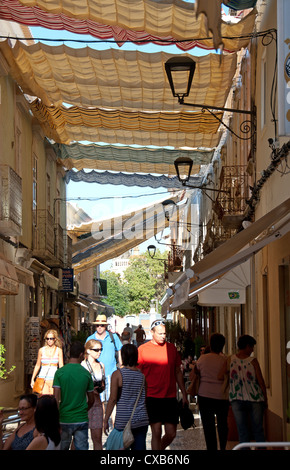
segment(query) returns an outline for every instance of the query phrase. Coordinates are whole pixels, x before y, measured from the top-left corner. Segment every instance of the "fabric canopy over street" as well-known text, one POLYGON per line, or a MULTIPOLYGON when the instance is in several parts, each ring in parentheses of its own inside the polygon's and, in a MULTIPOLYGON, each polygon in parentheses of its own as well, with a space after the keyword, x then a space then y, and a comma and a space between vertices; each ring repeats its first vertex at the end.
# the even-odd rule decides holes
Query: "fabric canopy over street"
POLYGON ((140 148, 136 148, 125 146, 118 146, 100 145, 96 144, 86 145, 77 142, 70 145, 58 144, 54 144, 54 148, 58 157, 63 165, 68 169, 76 168, 77 170, 88 169, 93 169, 117 171, 164 174, 171 175, 175 175, 174 161, 180 156, 186 156, 192 159, 194 164, 191 174, 198 174, 200 165, 206 165, 210 163, 213 155, 213 150, 210 151, 156 148, 156 149, 146 147, 140 148))
MULTIPOLYGON (((161 141, 166 145, 179 146, 197 146, 196 141, 192 134, 217 134, 223 113, 216 113, 217 119, 208 112, 175 113, 163 112, 130 112, 119 110, 112 111, 96 108, 85 109, 77 107, 46 107, 37 99, 31 105, 31 109, 34 115, 40 122, 48 137, 59 143, 69 143, 75 140, 106 141, 127 144, 140 144, 140 135, 146 135, 148 145, 159 145, 161 141), (132 135, 128 143, 128 134, 128 130, 132 135), (126 132, 117 132, 121 130, 126 132), (178 138, 175 137, 178 132, 178 138)), ((212 146, 212 136, 209 135, 207 146, 212 146)), ((207 136, 203 136, 204 142, 207 136)))
MULTIPOLYGON (((64 45, 54 46, 38 43, 28 46, 18 41, 12 49, 8 40, 0 42, 0 49, 9 65, 11 74, 26 94, 38 97, 45 106, 60 106, 64 103, 81 107, 100 107, 110 109, 118 108, 127 110, 170 111, 186 112, 186 107, 182 107, 172 95, 163 64, 175 55, 161 51, 153 53, 112 49, 98 50, 87 47, 75 49, 64 45)), ((197 62, 191 90, 188 100, 194 103, 204 103, 208 105, 223 106, 232 84, 232 79, 236 70, 237 57, 235 53, 221 56, 213 53, 202 56, 185 55, 197 62)), ((182 76, 176 80, 176 87, 187 87, 187 78, 182 76)))
MULTIPOLYGON (((73 170, 66 171, 65 180, 68 184, 70 181, 103 184, 108 184, 130 186, 149 187, 156 188, 160 187, 171 188, 182 188, 182 184, 177 177, 169 177, 164 175, 156 176, 150 174, 144 175, 138 174, 114 173, 106 171, 102 172, 98 172, 93 170, 88 172, 83 170, 77 172, 73 170)), ((192 177, 187 184, 196 185, 201 185, 202 179, 201 177, 192 177)))
MULTIPOLYGON (((102 142, 144 146, 171 147, 212 148, 217 146, 221 136, 218 130, 222 113, 216 113, 217 119, 208 112, 196 111, 180 105, 172 95, 163 64, 174 55, 163 52, 149 53, 111 49, 101 51, 87 47, 76 49, 64 45, 58 46, 50 46, 40 43, 26 45, 18 41, 13 48, 7 40, 0 42, 0 49, 10 67, 10 74, 26 94, 38 98, 31 103, 31 111, 41 123, 45 134, 56 142, 68 144, 75 141, 102 142)), ((224 106, 236 72, 237 54, 225 55, 210 54, 198 57, 190 56, 197 63, 189 99, 194 103, 204 103, 208 106, 224 106)), ((177 79, 176 87, 187 88, 187 75, 177 79)), ((160 173, 169 173, 165 170, 160 169, 160 173)))
MULTIPOLYGON (((220 19, 220 10, 216 16, 215 3, 220 7, 221 1, 211 0, 209 10, 205 12, 210 18, 214 17, 214 21, 207 27, 206 19, 202 13, 197 18, 194 3, 190 3, 179 0, 165 0, 161 1, 149 0, 107 0, 105 4, 103 0, 90 0, 68 1, 50 0, 49 2, 42 0, 1 0, 0 11, 0 17, 6 19, 32 26, 40 26, 56 30, 65 30, 79 34, 88 34, 101 39, 113 38, 120 46, 128 41, 138 44, 146 42, 153 42, 159 45, 167 45, 179 40, 176 45, 183 50, 189 50, 196 46, 206 49, 216 49, 222 41, 224 51, 233 52, 247 46, 249 42, 249 36, 253 30, 255 18, 257 13, 255 9, 239 22, 227 23, 220 19)), ((241 9, 250 7, 241 5, 241 9)))
MULTIPOLYGON (((76 236, 80 237, 79 241, 73 244, 73 266, 75 273, 83 271, 91 267, 116 257, 145 241, 168 227, 169 223, 165 216, 162 201, 156 203, 129 213, 120 215, 106 220, 94 221, 69 228, 68 233, 72 236, 76 236)), ((184 191, 177 197, 173 197, 172 200, 177 201, 184 196, 184 191)), ((175 216, 180 217, 180 211, 175 216)))
MULTIPOLYGON (((103 302, 103 301, 90 298, 88 296, 80 295, 80 299, 85 302, 87 303, 83 305, 80 301, 79 304, 80 304, 88 309, 89 309, 90 305, 98 314, 104 313, 107 317, 113 315, 115 312, 115 308, 103 302)), ((74 302, 77 304, 78 302, 74 302)))

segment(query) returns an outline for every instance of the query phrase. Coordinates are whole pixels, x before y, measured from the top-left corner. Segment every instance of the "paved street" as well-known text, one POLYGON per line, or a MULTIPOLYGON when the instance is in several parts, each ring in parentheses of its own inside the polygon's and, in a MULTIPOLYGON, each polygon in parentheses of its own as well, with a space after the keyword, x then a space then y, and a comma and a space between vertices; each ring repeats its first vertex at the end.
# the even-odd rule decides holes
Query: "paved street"
MULTIPOLYGON (((183 430, 179 423, 175 440, 172 443, 167 449, 168 450, 182 451, 187 450, 206 450, 206 448, 203 431, 202 424, 201 424, 197 408, 195 404, 191 404, 190 406, 193 411, 194 416, 195 420, 195 427, 185 430, 183 430)), ((146 446, 147 450, 151 450, 151 437, 150 426, 147 435, 146 446)), ((236 442, 228 442, 227 449, 232 449, 236 442)), ((93 450, 92 442, 90 439, 90 445, 89 449, 93 450)), ((103 444, 105 441, 107 436, 103 436, 103 444)))

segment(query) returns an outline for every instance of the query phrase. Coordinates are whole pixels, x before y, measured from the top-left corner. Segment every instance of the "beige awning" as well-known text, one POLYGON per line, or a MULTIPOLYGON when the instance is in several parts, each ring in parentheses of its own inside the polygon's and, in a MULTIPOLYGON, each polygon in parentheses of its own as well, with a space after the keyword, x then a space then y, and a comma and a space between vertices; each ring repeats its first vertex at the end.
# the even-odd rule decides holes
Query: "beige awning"
POLYGON ((164 146, 171 145, 176 146, 196 146, 196 138, 191 134, 208 134, 207 139, 212 140, 211 134, 217 133, 223 113, 216 113, 217 119, 208 112, 150 112, 111 110, 96 108, 85 109, 77 107, 45 107, 40 100, 35 100, 31 105, 31 111, 41 124, 47 136, 58 143, 69 143, 76 140, 109 141, 113 143, 134 144, 140 144, 140 139, 144 140, 144 133, 149 139, 146 145, 160 145, 160 141, 164 140, 164 146), (175 137, 178 132, 178 138, 175 137))
MULTIPOLYGON (((164 216, 164 211, 163 206, 160 202, 153 205, 125 214, 102 221, 95 221, 76 227, 71 233, 77 234, 84 233, 87 229, 93 235, 77 242, 73 247, 73 267, 75 273, 83 271, 89 268, 121 255, 130 249, 149 239, 160 232, 168 226, 169 222, 164 216)), ((180 216, 180 212, 176 212, 176 218, 180 216)), ((178 201, 177 197, 171 199, 178 201)))
POLYGON ((73 303, 78 306, 82 308, 86 308, 85 309, 89 310, 89 306, 79 301, 74 301, 73 303))
POLYGON ((58 290, 59 288, 59 279, 49 273, 45 271, 42 272, 45 287, 49 288, 53 290, 58 290))
POLYGON ((45 265, 35 258, 30 258, 30 259, 27 265, 27 269, 31 270, 34 273, 40 275, 44 272, 42 271, 47 271, 47 272, 51 269, 45 265))
POLYGON ((19 282, 33 288, 35 287, 33 272, 27 269, 22 266, 18 265, 14 265, 16 270, 16 272, 18 279, 19 282))
POLYGON ((19 291, 19 283, 15 267, 9 262, 1 258, 0 259, 0 295, 17 295, 19 291))
POLYGON ((290 231, 290 227, 290 198, 259 219, 250 226, 230 239, 214 250, 204 258, 191 267, 192 268, 181 274, 179 278, 174 285, 174 289, 179 297, 183 291, 182 287, 184 283, 189 284, 188 293, 188 298, 184 294, 180 302, 174 302, 174 308, 189 308, 189 301, 195 296, 205 289, 211 287, 226 273, 238 266, 244 263, 265 246, 281 237, 290 231))
POLYGON ((285 217, 287 225, 290 219, 290 198, 256 221, 250 226, 227 241, 193 266, 194 275, 191 281, 191 288, 202 280, 206 281, 218 274, 220 269, 224 273, 229 270, 229 261, 235 262, 235 255, 238 261, 243 262, 243 257, 247 257, 249 253, 255 254, 255 247, 262 246, 258 244, 260 240, 268 243, 279 237, 279 224, 285 217), (250 243, 250 248, 244 248, 250 243))
MULTIPOLYGON (((167 111, 188 112, 187 107, 180 106, 176 98, 173 98, 165 72, 164 63, 174 55, 164 52, 150 53, 135 51, 126 51, 113 49, 103 50, 96 50, 88 47, 76 49, 64 45, 58 46, 50 46, 40 43, 28 46, 18 41, 12 49, 7 40, 0 43, 0 49, 9 65, 11 75, 21 87, 24 93, 38 97, 47 106, 60 106, 64 103, 81 107, 97 107, 111 109, 150 111, 167 111)), ((194 56, 186 54, 196 60, 196 69, 188 102, 219 106, 224 106, 227 97, 232 84, 232 79, 236 71, 237 55, 233 54, 220 56, 216 54, 210 54, 203 56, 194 56)), ((183 77, 178 79, 177 87, 187 87, 183 77)))
MULTIPOLYGON (((38 0, 2 0, 0 10, 1 18, 18 22, 33 26, 40 26, 57 30, 67 30, 79 34, 88 34, 103 39, 114 38, 121 46, 124 41, 136 42, 141 41, 151 41, 163 45, 169 44, 173 40, 182 40, 177 45, 180 49, 185 50, 198 46, 207 49, 211 49, 220 43, 216 39, 217 35, 223 37, 224 50, 235 51, 247 46, 249 39, 249 35, 253 30, 257 10, 253 11, 240 21, 231 23, 222 21, 216 26, 216 20, 213 28, 211 23, 208 33, 206 20, 201 14, 197 19, 194 3, 175 0, 158 1, 150 0, 105 0, 91 0, 67 1, 52 0, 48 1, 38 0)), ((218 0, 210 0, 214 4, 218 0)))
POLYGON ((197 304, 203 306, 230 306, 244 304, 246 303, 246 289, 249 284, 250 286, 250 260, 237 266, 228 272, 223 276, 213 285, 199 292, 197 304))

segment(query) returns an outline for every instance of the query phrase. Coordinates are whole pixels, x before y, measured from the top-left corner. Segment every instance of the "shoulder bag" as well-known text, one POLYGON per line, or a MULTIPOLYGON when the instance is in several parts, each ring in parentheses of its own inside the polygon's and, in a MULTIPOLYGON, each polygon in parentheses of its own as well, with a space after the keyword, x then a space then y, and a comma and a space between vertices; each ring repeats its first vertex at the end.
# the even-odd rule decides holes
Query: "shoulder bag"
POLYGON ((51 364, 49 364, 49 366, 47 370, 46 374, 44 378, 38 377, 36 379, 34 383, 32 391, 37 394, 41 394, 44 387, 45 381, 51 366, 51 364))
POLYGON ((127 449, 134 441, 134 437, 131 430, 131 423, 135 410, 143 389, 145 380, 145 376, 143 376, 143 382, 141 387, 137 398, 134 405, 130 418, 123 431, 123 439, 124 449, 127 449))
POLYGON ((108 450, 115 450, 126 449, 131 446, 134 441, 134 437, 131 428, 131 423, 135 410, 143 389, 145 380, 145 378, 143 375, 143 382, 133 408, 130 418, 123 431, 119 431, 114 428, 109 435, 106 442, 103 446, 108 450))

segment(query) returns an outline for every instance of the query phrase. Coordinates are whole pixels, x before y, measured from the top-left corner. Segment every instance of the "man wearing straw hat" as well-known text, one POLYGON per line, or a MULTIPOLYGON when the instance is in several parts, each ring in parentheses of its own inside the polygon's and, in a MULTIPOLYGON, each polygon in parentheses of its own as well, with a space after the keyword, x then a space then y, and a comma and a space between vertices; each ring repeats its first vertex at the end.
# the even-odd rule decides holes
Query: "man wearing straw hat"
POLYGON ((122 347, 122 343, 119 338, 117 334, 109 332, 107 329, 108 324, 106 315, 100 313, 97 317, 95 322, 92 323, 96 325, 96 330, 94 334, 93 334, 87 338, 86 342, 93 339, 102 342, 102 349, 99 361, 104 364, 106 380, 106 388, 104 392, 100 395, 102 402, 108 401, 110 394, 110 389, 111 375, 117 369, 116 352, 117 350, 118 354, 118 361, 121 365, 121 355, 120 351, 122 347))

